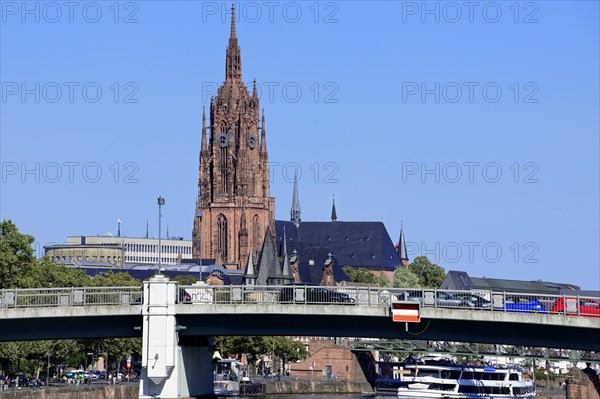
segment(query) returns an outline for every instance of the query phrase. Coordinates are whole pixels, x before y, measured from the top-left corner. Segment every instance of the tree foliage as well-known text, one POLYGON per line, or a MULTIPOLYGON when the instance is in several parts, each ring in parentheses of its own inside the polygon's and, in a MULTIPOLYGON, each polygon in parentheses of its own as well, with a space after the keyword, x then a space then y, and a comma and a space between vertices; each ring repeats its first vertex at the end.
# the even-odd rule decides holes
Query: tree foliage
POLYGON ((344 266, 342 269, 350 279, 350 281, 356 283, 377 284, 376 278, 368 269, 364 268, 357 268, 350 266, 344 266))
POLYGON ((393 281, 393 287, 400 288, 416 288, 420 287, 419 278, 409 269, 401 266, 397 268, 394 272, 393 281))
POLYGON ((424 288, 439 288, 445 277, 445 269, 433 263, 425 256, 419 256, 414 259, 412 263, 409 264, 409 270, 417 276, 419 285, 424 288))
POLYGON ((134 286, 141 286, 142 282, 134 278, 130 274, 123 272, 114 272, 110 270, 100 274, 94 276, 93 281, 93 285, 100 287, 111 287, 134 286))
POLYGON ((35 262, 34 251, 32 245, 34 241, 34 237, 30 235, 21 234, 14 223, 9 220, 4 220, 0 225, 0 288, 25 288, 26 283, 23 278, 24 277, 32 274, 35 262))
POLYGON ((172 280, 177 281, 179 285, 191 285, 197 282, 199 276, 195 276, 188 274, 186 275, 179 275, 175 276, 172 280))
POLYGON ((283 365, 300 360, 305 359, 308 355, 306 348, 301 342, 293 340, 287 337, 270 337, 260 336, 256 337, 250 336, 222 336, 214 338, 214 344, 215 350, 218 350, 223 357, 236 358, 241 358, 243 354, 246 354, 249 363, 253 364, 265 356, 272 355, 281 360, 283 365))
MULTIPOLYGON (((33 246, 34 236, 20 233, 15 224, 9 220, 5 220, 0 223, 0 289, 19 288, 37 288, 99 286, 139 286, 143 283, 126 273, 109 271, 92 278, 86 275, 85 271, 58 264, 48 259, 35 259, 33 246)), ((14 342, 0 342, 0 369, 12 372, 24 372, 35 375, 47 367, 48 359, 52 365, 65 363, 67 367, 79 367, 86 363, 86 353, 94 353, 96 358, 106 352, 110 360, 117 360, 131 353, 141 353, 141 338, 118 338, 116 339, 36 341, 14 342)))

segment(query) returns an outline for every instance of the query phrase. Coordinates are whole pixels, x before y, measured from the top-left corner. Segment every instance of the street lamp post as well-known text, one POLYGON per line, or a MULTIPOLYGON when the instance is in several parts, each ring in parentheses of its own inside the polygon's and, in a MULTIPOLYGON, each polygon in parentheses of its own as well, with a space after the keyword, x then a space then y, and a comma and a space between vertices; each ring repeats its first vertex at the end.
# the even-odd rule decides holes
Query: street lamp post
POLYGON ((159 237, 158 250, 158 275, 161 275, 161 249, 162 251, 161 244, 161 223, 162 215, 161 208, 165 203, 165 199, 161 196, 158 197, 159 215, 159 232, 158 239, 159 237))

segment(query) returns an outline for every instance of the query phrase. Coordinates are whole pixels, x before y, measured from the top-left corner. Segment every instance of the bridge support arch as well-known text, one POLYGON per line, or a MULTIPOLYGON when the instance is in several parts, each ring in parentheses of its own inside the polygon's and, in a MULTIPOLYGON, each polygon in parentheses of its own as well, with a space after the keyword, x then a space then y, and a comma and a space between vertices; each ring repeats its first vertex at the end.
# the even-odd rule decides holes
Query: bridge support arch
POLYGON ((142 364, 139 398, 153 398, 170 399, 209 395, 213 394, 212 367, 212 338, 208 337, 194 340, 180 341, 178 331, 186 327, 177 324, 175 304, 178 293, 178 284, 164 276, 158 275, 144 282, 143 308, 142 312, 143 320, 142 364))

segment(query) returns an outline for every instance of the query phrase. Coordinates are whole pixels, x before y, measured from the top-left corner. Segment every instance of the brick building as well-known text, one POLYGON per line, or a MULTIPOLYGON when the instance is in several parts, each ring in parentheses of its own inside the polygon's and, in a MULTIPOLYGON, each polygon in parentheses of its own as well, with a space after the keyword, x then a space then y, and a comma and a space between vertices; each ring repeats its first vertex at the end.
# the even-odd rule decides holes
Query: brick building
POLYGON ((260 115, 260 106, 255 83, 250 92, 243 84, 241 54, 236 34, 235 13, 232 7, 230 35, 226 53, 225 80, 211 101, 208 122, 204 111, 200 153, 198 193, 192 238, 192 259, 211 258, 229 270, 244 270, 244 282, 257 285, 301 282, 334 285, 348 278, 341 268, 345 266, 364 267, 375 273, 384 272, 390 275, 398 266, 407 264, 406 248, 402 231, 400 245, 396 248, 382 222, 354 222, 338 221, 334 201, 331 222, 301 222, 301 216, 297 180, 295 180, 290 221, 274 221, 275 199, 270 196, 269 171, 264 110, 260 115))
POLYGON ((251 95, 243 83, 241 53, 236 34, 235 15, 233 7, 232 14, 230 36, 226 52, 225 80, 215 96, 211 98, 209 122, 208 127, 204 112, 200 156, 198 196, 192 236, 193 258, 214 258, 228 269, 243 270, 251 253, 256 258, 262 246, 268 226, 274 232, 274 198, 270 197, 270 189, 265 121, 264 110, 259 116, 260 106, 255 83, 251 95))

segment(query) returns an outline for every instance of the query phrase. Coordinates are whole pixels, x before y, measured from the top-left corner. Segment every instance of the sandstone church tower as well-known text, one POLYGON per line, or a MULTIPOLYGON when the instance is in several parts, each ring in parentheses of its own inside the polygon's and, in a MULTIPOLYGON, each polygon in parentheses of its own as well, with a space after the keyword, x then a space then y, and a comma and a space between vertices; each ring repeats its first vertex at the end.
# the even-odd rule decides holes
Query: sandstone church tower
POLYGON ((242 65, 235 24, 235 11, 232 6, 231 31, 226 53, 225 80, 218 90, 216 97, 211 98, 208 127, 204 110, 200 155, 198 196, 192 236, 193 241, 192 258, 212 258, 229 269, 242 269, 247 265, 249 253, 253 255, 253 260, 255 264, 268 227, 274 233, 274 198, 270 197, 270 188, 264 110, 261 117, 255 82, 250 95, 242 80, 242 65))

